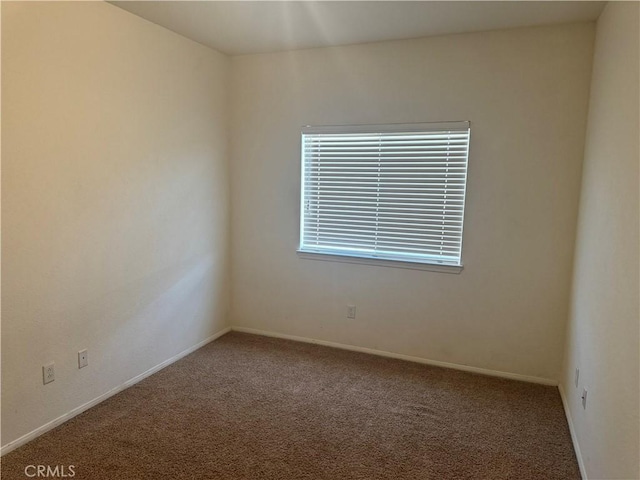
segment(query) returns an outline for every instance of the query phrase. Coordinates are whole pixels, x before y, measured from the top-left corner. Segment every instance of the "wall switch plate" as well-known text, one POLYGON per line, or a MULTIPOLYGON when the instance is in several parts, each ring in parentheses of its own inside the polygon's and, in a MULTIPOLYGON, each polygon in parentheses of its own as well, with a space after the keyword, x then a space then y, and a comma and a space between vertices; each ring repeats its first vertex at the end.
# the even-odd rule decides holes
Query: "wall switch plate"
POLYGON ((84 367, 88 366, 88 353, 87 349, 85 349, 78 352, 78 368, 80 369, 84 367))
POLYGON ((587 393, 586 387, 584 390, 583 388, 583 393, 581 399, 582 399, 582 403, 583 409, 586 409, 587 397, 587 393))
POLYGON ((351 319, 355 319, 356 317, 356 306, 354 305, 347 305, 347 318, 351 319))
POLYGON ((579 384, 579 368, 576 368, 575 373, 575 387, 577 388, 579 384))
POLYGON ((43 371, 43 384, 47 384, 54 381, 55 379, 54 362, 50 362, 52 363, 47 364, 42 367, 43 371))

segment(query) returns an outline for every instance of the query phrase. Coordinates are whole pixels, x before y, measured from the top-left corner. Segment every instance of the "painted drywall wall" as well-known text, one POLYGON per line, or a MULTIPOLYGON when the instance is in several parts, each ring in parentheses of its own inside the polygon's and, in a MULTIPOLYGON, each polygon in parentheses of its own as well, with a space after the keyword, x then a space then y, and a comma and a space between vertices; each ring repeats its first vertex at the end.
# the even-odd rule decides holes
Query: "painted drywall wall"
POLYGON ((231 150, 232 282, 232 325, 364 347, 457 364, 557 380, 561 369, 568 303, 591 68, 594 24, 560 26, 502 31, 238 57, 232 57, 231 150), (472 126, 463 255, 464 271, 458 275, 434 272, 300 259, 296 255, 299 228, 300 130, 303 125, 364 124, 443 121, 471 120, 472 126), (357 319, 346 319, 346 304, 357 305, 357 319))
POLYGON ((581 196, 569 323, 562 385, 587 477, 593 479, 640 479, 639 350, 639 263, 639 192, 639 86, 640 82, 639 65, 639 4, 635 2, 610 2, 598 20, 581 196), (587 388, 587 406, 584 410, 581 403, 582 389, 587 388), (574 383, 575 368, 580 368, 578 388, 574 383))
POLYGON ((104 2, 2 2, 2 309, 2 445, 6 444, 202 341, 227 325, 228 237, 227 110, 228 58, 104 2), (41 365, 55 361, 56 381, 43 386, 41 365), (89 367, 78 370, 77 352, 86 347, 89 353, 89 367))

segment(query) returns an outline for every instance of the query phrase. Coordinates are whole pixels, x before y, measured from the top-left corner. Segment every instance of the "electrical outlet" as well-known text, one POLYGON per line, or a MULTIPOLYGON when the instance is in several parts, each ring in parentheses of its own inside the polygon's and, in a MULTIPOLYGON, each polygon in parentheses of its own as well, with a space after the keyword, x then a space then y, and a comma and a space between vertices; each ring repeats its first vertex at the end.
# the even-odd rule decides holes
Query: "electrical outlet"
POLYGON ((576 368, 575 373, 575 387, 577 388, 579 384, 579 368, 576 368))
POLYGON ((54 362, 50 362, 52 363, 47 364, 42 367, 43 371, 43 384, 47 384, 54 381, 55 379, 54 362))
POLYGON ((583 388, 583 393, 581 399, 582 399, 582 403, 583 409, 586 409, 587 397, 587 392, 588 394, 586 387, 584 390, 583 388))
POLYGON ((354 305, 347 305, 347 318, 350 319, 355 319, 356 317, 356 306, 354 305))
POLYGON ((87 349, 85 349, 78 352, 78 368, 80 369, 84 367, 88 366, 88 353, 87 349))

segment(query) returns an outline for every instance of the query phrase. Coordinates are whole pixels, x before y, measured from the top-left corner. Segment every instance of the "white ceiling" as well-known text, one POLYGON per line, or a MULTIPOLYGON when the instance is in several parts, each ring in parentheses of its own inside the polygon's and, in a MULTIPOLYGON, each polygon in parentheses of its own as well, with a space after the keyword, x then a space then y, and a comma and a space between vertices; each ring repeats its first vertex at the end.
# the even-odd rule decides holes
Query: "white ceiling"
POLYGON ((306 48, 352 44, 446 34, 595 20, 606 2, 574 1, 364 1, 112 1, 111 3, 180 34, 230 55, 270 52, 306 48))

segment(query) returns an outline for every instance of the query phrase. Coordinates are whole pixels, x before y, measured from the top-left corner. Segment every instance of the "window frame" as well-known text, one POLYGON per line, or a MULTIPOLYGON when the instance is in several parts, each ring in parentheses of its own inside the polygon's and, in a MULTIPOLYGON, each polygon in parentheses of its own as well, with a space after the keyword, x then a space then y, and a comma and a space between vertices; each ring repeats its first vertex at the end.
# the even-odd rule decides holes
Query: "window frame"
POLYGON ((466 214, 466 196, 468 181, 468 163, 470 147, 471 129, 471 121, 452 121, 447 122, 349 125, 306 126, 302 127, 300 137, 300 174, 299 239, 297 254, 300 258, 314 260, 349 263, 411 269, 424 270, 448 273, 459 273, 464 269, 462 253, 464 226, 466 214), (337 252, 317 251, 303 246, 305 222, 305 199, 306 165, 304 134, 362 134, 373 133, 382 134, 456 130, 464 130, 468 131, 467 147, 465 161, 465 171, 462 204, 462 214, 460 230, 460 255, 458 264, 447 263, 429 259, 414 260, 416 259, 405 260, 401 258, 386 258, 346 251, 337 252))

